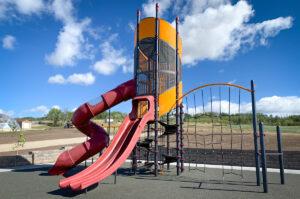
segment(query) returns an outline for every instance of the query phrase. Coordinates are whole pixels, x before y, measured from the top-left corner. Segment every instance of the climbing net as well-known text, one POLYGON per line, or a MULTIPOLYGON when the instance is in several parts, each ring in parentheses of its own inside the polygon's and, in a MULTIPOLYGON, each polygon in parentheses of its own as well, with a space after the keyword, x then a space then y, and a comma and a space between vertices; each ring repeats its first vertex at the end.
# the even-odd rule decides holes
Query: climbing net
POLYGON ((253 136, 251 129, 251 103, 242 103, 242 100, 249 100, 251 90, 236 85, 228 84, 208 84, 193 90, 183 98, 184 108, 184 130, 183 134, 184 138, 184 159, 188 164, 188 170, 197 170, 205 173, 208 165, 213 164, 221 165, 222 171, 222 179, 224 180, 225 176, 231 174, 244 178, 243 168, 245 165, 245 150, 249 150, 252 148, 253 136))

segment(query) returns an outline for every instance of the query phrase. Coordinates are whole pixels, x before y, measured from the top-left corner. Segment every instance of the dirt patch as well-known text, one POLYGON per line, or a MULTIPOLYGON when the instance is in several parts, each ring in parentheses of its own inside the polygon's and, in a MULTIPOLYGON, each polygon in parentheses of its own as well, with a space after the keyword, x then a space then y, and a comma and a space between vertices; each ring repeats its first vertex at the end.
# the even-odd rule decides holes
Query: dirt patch
MULTIPOLYGON (((75 128, 68 129, 60 128, 49 128, 51 129, 43 130, 25 131, 24 133, 26 141, 27 142, 31 141, 50 140, 57 139, 68 138, 85 137, 85 135, 83 134, 75 128)), ((7 133, 0 133, 0 144, 16 143, 18 138, 17 139, 17 134, 7 133)))

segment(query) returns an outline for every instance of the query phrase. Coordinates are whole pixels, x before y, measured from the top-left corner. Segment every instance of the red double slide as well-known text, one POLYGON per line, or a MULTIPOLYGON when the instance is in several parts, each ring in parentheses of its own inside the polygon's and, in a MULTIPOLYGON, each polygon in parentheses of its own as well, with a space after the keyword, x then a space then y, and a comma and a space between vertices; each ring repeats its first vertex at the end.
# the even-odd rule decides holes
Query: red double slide
MULTIPOLYGON (((59 186, 62 188, 70 187, 74 190, 81 190, 104 179, 109 176, 119 168, 123 164, 130 154, 136 144, 140 135, 148 121, 154 120, 154 100, 152 96, 141 96, 139 97, 135 97, 132 102, 132 111, 125 119, 121 125, 117 133, 108 147, 95 163, 76 175, 64 179, 60 181, 59 186), (139 118, 138 113, 138 105, 139 101, 148 101, 148 111, 139 118)), ((134 97, 135 93, 135 82, 131 80, 101 96, 103 101, 93 105, 87 103, 78 108, 73 116, 72 121, 79 130, 91 137, 91 139, 84 143, 75 147, 68 151, 63 152, 59 157, 54 166, 49 171, 50 174, 61 174, 103 149, 108 143, 108 137, 103 128, 90 121, 91 118, 96 115, 121 102, 134 97)))

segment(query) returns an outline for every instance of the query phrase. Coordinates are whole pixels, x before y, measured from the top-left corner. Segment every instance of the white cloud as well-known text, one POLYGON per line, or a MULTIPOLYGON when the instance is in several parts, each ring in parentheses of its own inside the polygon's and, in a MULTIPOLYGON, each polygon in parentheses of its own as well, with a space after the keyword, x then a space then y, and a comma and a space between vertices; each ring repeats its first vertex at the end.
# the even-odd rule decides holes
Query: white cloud
POLYGON ((61 67, 67 66, 71 66, 75 65, 77 61, 83 59, 88 58, 92 58, 94 52, 93 45, 89 43, 87 38, 85 37, 84 32, 89 34, 93 33, 93 37, 95 37, 95 32, 90 29, 91 18, 86 18, 80 21, 74 15, 74 8, 71 0, 54 0, 50 8, 56 19, 60 20, 64 25, 58 36, 54 51, 46 56, 46 60, 49 64, 61 67))
POLYGON ((129 22, 128 25, 131 31, 135 31, 135 26, 133 22, 129 22))
POLYGON ((44 115, 48 114, 49 111, 54 108, 60 110, 61 110, 61 109, 59 105, 54 105, 50 108, 46 107, 48 106, 42 105, 38 105, 40 106, 37 106, 28 110, 27 110, 24 112, 35 113, 44 115))
POLYGON ((74 8, 71 0, 54 0, 52 4, 52 11, 53 11, 56 18, 63 21, 65 23, 72 23, 74 22, 74 18, 73 13, 74 8))
POLYGON ((23 15, 27 15, 38 14, 41 12, 46 10, 46 5, 44 1, 45 0, 1 0, 0 3, 0 19, 7 19, 11 17, 15 17, 16 15, 16 13, 23 15))
POLYGON ((65 78, 64 77, 64 76, 60 74, 59 74, 49 77, 48 82, 52 84, 64 84, 71 83, 69 84, 87 85, 91 85, 95 82, 95 78, 93 74, 91 73, 79 74, 81 73, 75 73, 65 78))
POLYGON ((94 83, 95 82, 95 78, 92 73, 81 74, 77 74, 75 73, 71 75, 67 78, 67 82, 74 84, 85 85, 90 85, 94 83))
POLYGON ((258 112, 261 112, 267 114, 277 115, 281 116, 294 115, 300 115, 300 97, 296 96, 274 96, 270 97, 265 97, 260 99, 257 103, 257 108, 258 112))
POLYGON ((2 109, 0 109, 0 114, 4 114, 9 116, 13 116, 14 115, 14 111, 9 110, 11 111, 6 111, 2 109))
POLYGON ((82 58, 84 57, 84 53, 82 52, 83 48, 84 47, 82 47, 85 42, 85 40, 83 36, 83 32, 87 27, 90 23, 90 19, 86 19, 79 23, 70 23, 66 24, 60 32, 57 41, 55 49, 50 55, 46 55, 46 59, 48 63, 54 65, 62 67, 67 66, 73 66, 76 62, 77 60, 82 58))
POLYGON ((6 4, 2 2, 2 4, 0 1, 0 20, 5 18, 6 16, 7 8, 6 4))
POLYGON ((65 79, 62 75, 59 74, 49 77, 48 82, 54 84, 64 84, 66 80, 65 79))
POLYGON ((21 14, 25 14, 30 15, 28 14, 38 13, 42 11, 45 7, 44 2, 43 0, 13 0, 14 3, 17 9, 21 14))
POLYGON ((127 58, 124 54, 124 50, 122 49, 116 49, 112 44, 112 43, 115 39, 118 36, 115 34, 110 37, 106 42, 102 43, 100 47, 101 49, 102 59, 98 61, 93 65, 93 69, 99 73, 105 75, 109 75, 114 74, 121 66, 124 73, 131 72, 132 72, 133 68, 133 63, 132 59, 127 58))
MULTIPOLYGON (((166 15, 169 9, 173 12, 171 13, 180 15, 181 21, 179 29, 183 40, 183 63, 189 65, 193 65, 203 60, 226 60, 231 58, 242 49, 252 47, 256 45, 267 45, 267 39, 275 36, 282 30, 291 28, 292 24, 292 17, 281 17, 257 23, 249 23, 250 18, 254 15, 254 10, 250 4, 246 1, 239 1, 235 4, 233 4, 228 0, 216 0, 212 1, 206 0, 200 1, 184 0, 186 1, 172 0, 160 0, 159 3, 163 5, 162 14, 166 15)), ((147 14, 152 13, 154 9, 152 1, 147 1, 149 2, 143 5, 144 12, 147 14)))
POLYGON ((47 106, 42 105, 35 107, 27 111, 33 113, 38 113, 47 114, 49 112, 49 108, 47 106))
MULTIPOLYGON (((272 96, 270 97, 264 97, 256 102, 257 112, 269 115, 279 116, 300 115, 300 97, 294 96, 272 96)), ((252 103, 242 102, 240 106, 240 113, 251 113, 252 109, 252 103)), ((239 113, 239 104, 235 102, 230 102, 230 110, 231 114, 235 114, 239 113)), ((225 100, 221 100, 221 109, 223 113, 229 113, 229 101, 225 100)), ((188 108, 188 113, 193 115, 196 113, 203 113, 203 106, 197 106, 196 109, 192 108, 188 108)), ((215 99, 212 103, 212 111, 218 113, 220 110, 220 101, 215 99)), ((204 109, 205 112, 211 112, 211 103, 209 102, 205 104, 204 109)))
POLYGON ((170 0, 159 0, 159 1, 148 0, 147 3, 143 4, 142 7, 143 14, 148 17, 154 17, 155 15, 156 5, 157 1, 159 4, 159 16, 162 16, 165 12, 171 5, 172 1, 170 0))
POLYGON ((13 50, 15 46, 16 40, 17 39, 13 36, 11 35, 7 35, 3 38, 2 43, 3 48, 11 50, 13 50))
POLYGON ((60 106, 58 105, 54 105, 53 104, 52 109, 56 109, 61 110, 60 106))

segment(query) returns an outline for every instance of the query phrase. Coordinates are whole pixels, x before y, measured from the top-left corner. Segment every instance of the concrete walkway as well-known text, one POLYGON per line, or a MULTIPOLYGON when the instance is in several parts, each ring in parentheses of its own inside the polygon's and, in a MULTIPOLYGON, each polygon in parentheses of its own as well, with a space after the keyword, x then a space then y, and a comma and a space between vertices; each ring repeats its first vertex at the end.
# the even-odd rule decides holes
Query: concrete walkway
POLYGON ((15 142, 13 145, 12 143, 8 144, 1 144, 0 147, 0 152, 6 152, 18 150, 24 150, 40 148, 54 146, 69 145, 81 143, 85 141, 86 141, 86 137, 79 137, 75 138, 69 138, 48 140, 38 141, 25 142, 24 146, 22 147, 16 147, 16 146, 15 142))

